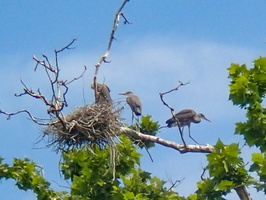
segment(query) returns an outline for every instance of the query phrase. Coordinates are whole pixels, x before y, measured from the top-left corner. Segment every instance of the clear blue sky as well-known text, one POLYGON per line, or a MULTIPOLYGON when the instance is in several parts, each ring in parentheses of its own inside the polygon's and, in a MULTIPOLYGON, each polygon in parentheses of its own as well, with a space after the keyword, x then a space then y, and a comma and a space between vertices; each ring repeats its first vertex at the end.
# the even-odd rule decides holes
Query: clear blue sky
MULTIPOLYGON (((158 93, 165 91, 177 86, 179 81, 190 81, 190 84, 171 94, 166 97, 167 101, 178 111, 184 108, 191 108, 203 113, 213 122, 205 122, 192 126, 192 134, 199 142, 213 144, 220 138, 226 143, 236 142, 243 144, 242 137, 234 135, 234 123, 244 119, 244 112, 228 101, 228 86, 229 82, 227 69, 232 62, 251 64, 255 58, 265 55, 266 29, 266 0, 250 1, 246 0, 236 1, 189 0, 185 1, 171 0, 131 0, 126 6, 123 12, 132 24, 119 26, 110 56, 111 63, 102 65, 98 78, 110 86, 113 99, 122 100, 118 93, 130 90, 136 93, 142 100, 144 114, 150 114, 163 125, 166 119, 170 117, 169 111, 160 101, 158 93)), ((100 56, 105 53, 115 13, 123 0, 71 1, 32 0, 16 1, 3 1, 0 6, 0 58, 1 62, 0 89, 0 109, 11 112, 26 108, 36 116, 45 117, 45 107, 37 100, 24 96, 20 98, 14 97, 14 93, 22 92, 23 87, 20 83, 20 79, 24 80, 27 85, 35 91, 40 88, 45 94, 49 94, 46 78, 42 70, 33 72, 35 64, 32 58, 33 53, 40 58, 43 53, 52 58, 54 49, 58 49, 69 43, 74 37, 78 39, 74 45, 77 49, 71 51, 67 51, 60 55, 62 77, 69 80, 82 72, 84 64, 89 68, 83 78, 71 86, 68 97, 70 105, 66 112, 76 107, 93 102, 93 94, 89 86, 94 72, 94 66, 98 61, 100 56)), ((5 116, 0 115, 1 135, 0 155, 9 163, 16 157, 20 158, 27 157, 35 161, 44 167, 46 177, 55 189, 65 189, 59 186, 69 186, 59 175, 58 163, 60 159, 60 155, 45 147, 45 142, 37 143, 41 137, 42 129, 28 119, 26 115, 21 114, 7 121, 5 116)), ((196 183, 199 179, 206 162, 206 155, 196 154, 189 154, 181 155, 174 150, 156 145, 151 151, 154 160, 153 164, 145 152, 143 157, 142 168, 166 180, 186 179, 175 189, 182 195, 188 195, 196 190, 196 183)), ((13 181, 1 181, 0 188, 1 199, 36 199, 32 193, 16 190, 13 181)), ((157 136, 180 143, 180 139, 175 129, 164 129, 157 136)), ((251 149, 243 149, 243 155, 248 162, 249 152, 257 150, 251 149)), ((131 114, 129 109, 125 109, 123 116, 129 120, 131 114)), ((263 198, 251 190, 254 199, 263 198)), ((237 199, 233 193, 229 199, 237 199)), ((188 144, 194 143, 187 137, 188 144)))

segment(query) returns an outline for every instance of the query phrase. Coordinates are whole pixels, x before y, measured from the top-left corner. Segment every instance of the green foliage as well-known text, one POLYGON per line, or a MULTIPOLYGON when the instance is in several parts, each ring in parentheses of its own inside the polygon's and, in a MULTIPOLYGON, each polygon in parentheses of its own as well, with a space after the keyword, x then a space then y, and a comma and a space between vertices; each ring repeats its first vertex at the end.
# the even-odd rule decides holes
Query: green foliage
POLYGON ((199 199, 222 199, 222 196, 227 194, 233 189, 240 185, 244 185, 247 186, 251 177, 249 176, 242 159, 239 155, 240 154, 240 150, 237 144, 224 145, 219 139, 215 147, 215 151, 207 155, 208 162, 209 162, 206 168, 209 172, 210 177, 198 183, 198 189, 197 194, 199 199))
POLYGON ((1 157, 0 159, 0 179, 13 179, 16 181, 16 185, 19 189, 24 190, 32 190, 37 196, 38 200, 49 200, 53 198, 55 200, 65 195, 65 193, 63 192, 56 192, 49 188, 50 184, 50 183, 45 180, 36 169, 36 164, 28 159, 27 158, 23 159, 24 160, 15 158, 13 163, 13 167, 6 164, 2 164, 3 159, 1 157))
POLYGON ((165 188, 164 187, 165 182, 160 180, 156 177, 151 177, 150 173, 145 172, 138 168, 132 170, 132 174, 128 176, 122 177, 122 178, 124 185, 123 189, 126 194, 130 193, 131 194, 133 198, 128 198, 131 199, 141 199, 145 200, 154 199, 162 200, 175 199, 180 200, 185 198, 180 198, 177 194, 170 190, 170 191, 165 188))
MULTIPOLYGON (((145 115, 147 116, 142 116, 141 119, 140 125, 135 124, 133 127, 133 129, 139 131, 144 134, 152 135, 156 135, 160 126, 158 122, 153 121, 150 115, 145 115)), ((146 141, 135 141, 135 145, 136 144, 141 148, 146 147, 144 148, 148 148, 147 149, 155 146, 156 145, 152 142, 146 141)))
POLYGON ((252 155, 252 159, 253 163, 250 167, 250 171, 252 172, 256 172, 257 174, 260 178, 259 181, 261 182, 254 182, 255 185, 258 191, 263 191, 266 195, 266 157, 265 153, 261 154, 259 153, 255 153, 253 154, 252 155))
POLYGON ((74 197, 78 199, 98 199, 119 200, 125 199, 132 200, 130 199, 145 200, 152 199, 156 200, 173 199, 181 199, 177 194, 172 191, 169 191, 162 186, 166 183, 155 177, 151 177, 150 173, 143 171, 139 168, 139 164, 140 154, 136 152, 137 148, 126 136, 122 136, 118 139, 120 140, 116 147, 116 156, 112 155, 114 151, 113 147, 100 148, 96 147, 89 149, 84 148, 79 150, 70 150, 63 154, 63 161, 61 165, 62 172, 65 178, 72 180, 71 194, 72 198, 74 197))
MULTIPOLYGON (((258 191, 263 191, 266 195, 266 110, 262 105, 266 92, 266 58, 260 58, 254 61, 254 67, 250 69, 245 65, 232 64, 229 69, 229 76, 232 80, 230 86, 230 99, 236 105, 247 110, 247 121, 237 123, 235 133, 243 135, 248 145, 252 146, 254 145, 260 148, 261 153, 256 153, 252 155, 252 163, 248 172, 245 168, 244 160, 240 157, 240 150, 237 144, 224 145, 219 139, 214 147, 215 151, 207 155, 208 164, 206 168, 208 172, 208 178, 198 182, 198 190, 187 198, 181 197, 175 192, 164 187, 165 182, 145 171, 140 168, 140 159, 141 155, 137 152, 139 146, 149 148, 154 147, 154 143, 143 141, 133 141, 124 135, 119 136, 116 140, 116 145, 111 145, 104 147, 95 146, 83 147, 79 149, 73 149, 63 152, 60 166, 63 177, 71 182, 71 187, 69 192, 57 192, 50 188, 50 183, 45 180, 37 169, 36 164, 28 159, 14 159, 13 165, 4 164, 2 158, 0 158, 0 179, 14 179, 18 188, 22 190, 31 190, 36 193, 39 200, 57 199, 70 200, 107 200, 186 200, 220 200, 234 189, 244 186, 254 185, 258 191), (259 177, 259 182, 249 175, 249 172, 256 173, 259 177)), ((141 122, 130 127, 145 134, 154 135, 158 132, 159 126, 158 122, 154 122, 149 114, 141 117, 141 122)))
POLYGON ((266 113, 265 109, 262 105, 262 103, 266 93, 266 57, 261 57, 254 61, 254 67, 250 69, 245 65, 232 64, 229 69, 229 76, 232 80, 230 86, 230 98, 234 104, 238 105, 242 108, 247 108, 247 122, 241 122, 236 124, 236 133, 244 135, 246 141, 248 145, 252 146, 254 145, 258 147, 264 152, 266 149, 266 113))
MULTIPOLYGON (((50 184, 44 179, 36 169, 36 164, 27 159, 21 160, 16 158, 12 167, 2 163, 2 159, 0 157, 0 179, 6 179, 11 178, 17 181, 16 185, 21 189, 26 190, 30 189, 37 194, 38 200, 59 199, 70 200, 75 199, 80 200, 98 200, 102 200, 106 199, 111 200, 147 200, 151 199, 156 200, 181 200, 186 199, 179 197, 177 193, 164 187, 165 183, 156 177, 152 177, 151 174, 140 169, 140 155, 137 151, 139 147, 123 134, 117 140, 116 145, 101 148, 97 146, 82 147, 81 149, 72 149, 62 153, 62 161, 60 164, 62 174, 65 179, 71 181, 71 185, 70 192, 56 192, 49 188, 50 184)), ((142 118, 141 126, 141 130, 148 133, 155 134, 159 127, 157 122, 153 122, 150 116, 146 116, 142 118)))

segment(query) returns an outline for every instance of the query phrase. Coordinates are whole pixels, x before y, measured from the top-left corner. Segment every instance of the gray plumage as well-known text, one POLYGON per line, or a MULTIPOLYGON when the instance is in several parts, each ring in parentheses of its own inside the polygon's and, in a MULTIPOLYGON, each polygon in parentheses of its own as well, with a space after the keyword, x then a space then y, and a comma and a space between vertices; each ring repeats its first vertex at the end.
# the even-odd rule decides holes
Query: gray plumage
POLYGON ((142 113, 142 105, 140 100, 139 97, 130 91, 124 93, 120 93, 120 95, 124 95, 129 96, 126 99, 127 104, 129 105, 133 113, 135 113, 135 115, 140 116, 142 113))
MULTIPOLYGON (((108 86, 106 84, 102 83, 96 83, 97 85, 97 94, 96 103, 104 104, 108 104, 108 105, 112 106, 112 100, 110 94, 110 90, 108 86)), ((92 89, 94 89, 94 83, 92 83, 91 86, 92 89)))
POLYGON ((178 125, 177 121, 178 119, 179 125, 182 129, 182 135, 185 126, 188 126, 189 132, 189 137, 195 141, 197 143, 191 136, 190 133, 190 124, 193 123, 200 123, 202 118, 203 119, 206 120, 210 122, 210 120, 205 117, 202 113, 196 113, 194 110, 190 109, 184 109, 174 115, 176 116, 169 119, 166 121, 167 127, 171 127, 176 126, 178 125))
MULTIPOLYGON (((196 123, 200 123, 202 118, 208 121, 210 121, 201 113, 197 114, 194 110, 190 109, 185 109, 175 114, 175 116, 178 120, 180 124, 180 127, 189 126, 190 126, 191 122, 196 123)), ((176 119, 173 117, 166 121, 168 127, 176 126, 177 124, 176 119)))

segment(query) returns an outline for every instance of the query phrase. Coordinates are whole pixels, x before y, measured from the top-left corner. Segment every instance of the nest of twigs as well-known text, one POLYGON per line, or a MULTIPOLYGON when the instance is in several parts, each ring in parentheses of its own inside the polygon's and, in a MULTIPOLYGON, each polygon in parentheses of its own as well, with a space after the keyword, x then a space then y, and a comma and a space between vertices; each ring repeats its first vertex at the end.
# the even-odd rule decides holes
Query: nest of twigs
POLYGON ((51 123, 49 125, 44 131, 44 134, 50 136, 50 145, 54 145, 57 150, 61 150, 68 149, 72 147, 79 147, 84 144, 95 145, 102 147, 106 146, 108 144, 114 144, 114 138, 118 132, 121 125, 120 114, 120 110, 113 109, 110 105, 106 104, 93 104, 78 108, 66 116, 61 118, 62 120, 57 119, 51 123))

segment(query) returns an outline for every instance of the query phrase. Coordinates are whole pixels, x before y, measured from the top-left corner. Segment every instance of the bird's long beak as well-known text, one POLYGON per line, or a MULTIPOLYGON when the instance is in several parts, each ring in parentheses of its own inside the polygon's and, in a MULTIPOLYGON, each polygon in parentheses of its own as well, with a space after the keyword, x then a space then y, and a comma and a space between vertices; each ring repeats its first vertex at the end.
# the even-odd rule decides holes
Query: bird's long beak
POLYGON ((125 93, 119 93, 119 95, 125 95, 125 93))
POLYGON ((212 122, 204 116, 201 117, 207 121, 212 122))

